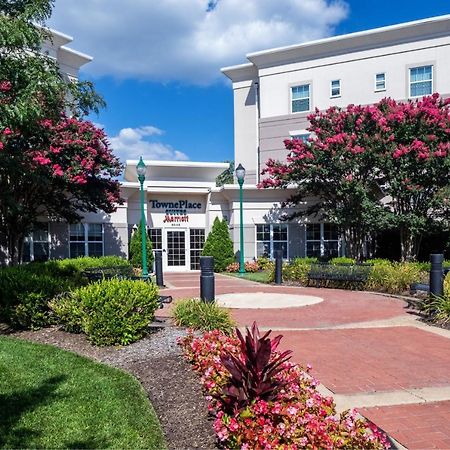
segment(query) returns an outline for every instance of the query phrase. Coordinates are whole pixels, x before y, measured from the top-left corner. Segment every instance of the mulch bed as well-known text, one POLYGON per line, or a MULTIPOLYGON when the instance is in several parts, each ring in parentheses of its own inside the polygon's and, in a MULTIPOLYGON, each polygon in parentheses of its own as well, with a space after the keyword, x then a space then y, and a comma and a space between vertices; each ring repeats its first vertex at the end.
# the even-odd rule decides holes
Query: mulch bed
POLYGON ((185 330, 175 327, 167 326, 154 332, 139 341, 126 347, 96 347, 90 344, 84 335, 67 333, 55 326, 37 331, 27 331, 7 333, 12 336, 36 342, 50 344, 62 348, 127 371, 138 379, 147 393, 159 418, 169 449, 213 449, 218 447, 210 418, 207 411, 207 406, 198 380, 188 364, 183 360, 180 347, 175 343, 177 338, 185 335, 185 330))

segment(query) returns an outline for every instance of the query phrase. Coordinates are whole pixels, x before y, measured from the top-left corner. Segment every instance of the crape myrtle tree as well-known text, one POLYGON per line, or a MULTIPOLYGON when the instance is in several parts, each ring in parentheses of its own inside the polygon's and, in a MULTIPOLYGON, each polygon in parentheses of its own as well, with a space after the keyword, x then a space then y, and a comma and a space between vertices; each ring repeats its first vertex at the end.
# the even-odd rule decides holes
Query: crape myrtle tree
POLYGON ((312 203, 302 214, 320 213, 324 219, 338 225, 345 234, 348 255, 360 259, 364 237, 370 232, 395 227, 400 230, 401 256, 404 261, 416 259, 422 235, 432 230, 447 229, 450 206, 448 194, 450 171, 450 112, 449 101, 441 99, 438 94, 420 100, 401 103, 386 98, 377 104, 363 107, 351 105, 344 109, 332 108, 323 113, 317 111, 309 117, 313 137, 306 143, 296 140, 284 141, 289 153, 286 162, 269 160, 264 172, 270 176, 262 182, 262 187, 297 185, 297 193, 289 200, 294 204, 315 194, 318 203, 312 203))
POLYGON ((42 25, 50 17, 53 5, 51 0, 0 1, 0 234, 7 251, 9 261, 13 264, 20 262, 24 237, 31 231, 39 216, 46 216, 54 220, 62 219, 73 223, 80 219, 81 212, 102 210, 110 214, 120 200, 119 184, 115 179, 121 172, 121 165, 108 146, 108 142, 103 131, 84 118, 91 111, 98 112, 98 108, 103 106, 103 101, 95 92, 90 82, 67 82, 60 73, 56 62, 41 51, 43 41, 51 39, 51 35, 42 25))
MULTIPOLYGON (((333 107, 324 112, 317 111, 309 116, 311 137, 306 142, 296 139, 284 141, 288 154, 285 162, 269 160, 263 173, 269 175, 261 183, 261 187, 281 187, 296 186, 296 192, 287 202, 292 206, 314 197, 314 201, 307 202, 307 207, 294 215, 318 216, 323 220, 337 225, 344 235, 347 246, 347 256, 360 260, 363 256, 363 247, 365 238, 369 232, 376 230, 388 219, 385 209, 379 202, 381 194, 377 181, 379 174, 377 170, 378 152, 373 151, 374 141, 373 136, 377 131, 378 111, 365 107, 350 105, 344 110, 333 107)), ((376 141, 377 146, 383 143, 376 141)))
POLYGON ((450 99, 441 99, 438 93, 420 100, 402 103, 389 99, 383 100, 377 105, 385 120, 380 128, 385 141, 389 142, 380 156, 381 168, 384 178, 384 190, 389 200, 387 204, 392 212, 395 225, 400 231, 402 260, 416 260, 422 236, 432 231, 443 231, 449 229, 450 199, 449 193, 450 179, 450 99))

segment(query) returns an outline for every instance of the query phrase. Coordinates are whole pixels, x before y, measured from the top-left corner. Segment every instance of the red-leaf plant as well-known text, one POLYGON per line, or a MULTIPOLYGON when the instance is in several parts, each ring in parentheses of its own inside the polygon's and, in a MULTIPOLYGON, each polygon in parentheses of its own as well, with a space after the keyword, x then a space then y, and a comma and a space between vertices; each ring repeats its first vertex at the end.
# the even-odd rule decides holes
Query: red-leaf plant
POLYGON ((222 354, 220 358, 223 365, 229 372, 231 376, 221 395, 216 397, 223 405, 224 411, 235 414, 244 409, 255 400, 264 400, 269 401, 274 399, 286 383, 282 378, 276 376, 282 369, 283 364, 291 358, 292 351, 289 350, 279 354, 276 350, 282 337, 280 335, 271 340, 269 337, 271 330, 261 336, 255 321, 249 331, 248 327, 245 338, 237 328, 236 333, 240 343, 241 354, 237 357, 229 352, 222 354))

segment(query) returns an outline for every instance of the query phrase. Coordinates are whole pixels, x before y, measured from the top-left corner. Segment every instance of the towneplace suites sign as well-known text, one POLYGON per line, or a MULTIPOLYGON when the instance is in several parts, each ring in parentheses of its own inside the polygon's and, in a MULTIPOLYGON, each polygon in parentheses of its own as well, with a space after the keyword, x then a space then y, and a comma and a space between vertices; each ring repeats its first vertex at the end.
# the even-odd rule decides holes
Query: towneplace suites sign
POLYGON ((172 223, 189 222, 188 212, 191 211, 201 210, 202 204, 198 202, 191 202, 187 200, 180 200, 173 202, 167 202, 155 200, 151 200, 151 209, 161 209, 165 210, 165 217, 163 221, 165 223, 172 223))

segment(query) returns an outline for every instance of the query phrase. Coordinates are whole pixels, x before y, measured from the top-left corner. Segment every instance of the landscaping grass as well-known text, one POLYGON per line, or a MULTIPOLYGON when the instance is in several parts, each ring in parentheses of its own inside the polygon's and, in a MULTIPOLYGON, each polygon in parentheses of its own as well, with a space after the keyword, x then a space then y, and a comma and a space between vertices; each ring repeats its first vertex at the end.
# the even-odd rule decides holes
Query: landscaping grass
POLYGON ((263 271, 259 272, 247 272, 241 275, 241 274, 234 272, 223 272, 224 275, 228 275, 233 276, 239 278, 243 278, 247 280, 256 282, 265 283, 270 283, 270 271, 263 271))
POLYGON ((92 361, 80 356, 46 345, 30 343, 14 338, 0 337, 0 448, 129 448, 162 449, 166 448, 161 428, 153 409, 138 381, 124 372, 92 361))

